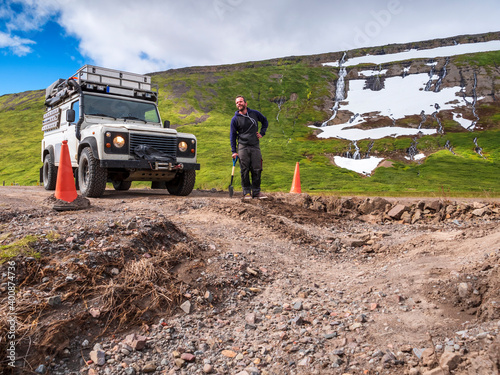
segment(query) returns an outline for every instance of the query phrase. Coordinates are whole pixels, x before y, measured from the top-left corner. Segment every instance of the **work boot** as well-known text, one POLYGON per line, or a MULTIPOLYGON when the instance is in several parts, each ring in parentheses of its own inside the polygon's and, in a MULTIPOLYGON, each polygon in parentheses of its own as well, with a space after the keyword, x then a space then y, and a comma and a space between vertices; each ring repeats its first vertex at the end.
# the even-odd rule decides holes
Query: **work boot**
POLYGON ((268 197, 261 192, 260 192, 252 197, 255 199, 267 199, 268 197))
POLYGON ((252 199, 252 197, 250 193, 246 193, 248 194, 244 194, 243 199, 252 199))

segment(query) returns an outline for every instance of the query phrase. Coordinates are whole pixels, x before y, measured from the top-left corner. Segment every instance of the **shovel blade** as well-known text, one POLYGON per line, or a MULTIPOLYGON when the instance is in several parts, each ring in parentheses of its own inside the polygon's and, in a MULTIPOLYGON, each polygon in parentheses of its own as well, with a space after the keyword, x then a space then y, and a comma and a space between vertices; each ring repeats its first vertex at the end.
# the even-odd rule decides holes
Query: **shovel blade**
POLYGON ((234 189, 232 185, 230 185, 229 188, 229 196, 232 197, 233 197, 234 191, 234 189))

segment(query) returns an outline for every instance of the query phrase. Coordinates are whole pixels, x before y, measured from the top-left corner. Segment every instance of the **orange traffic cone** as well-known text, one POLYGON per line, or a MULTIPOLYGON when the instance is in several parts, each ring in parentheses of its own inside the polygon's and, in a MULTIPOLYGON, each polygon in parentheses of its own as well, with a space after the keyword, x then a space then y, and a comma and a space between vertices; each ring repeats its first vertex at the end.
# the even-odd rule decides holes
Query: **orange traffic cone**
POLYGON ((72 167, 70 159, 69 149, 66 140, 64 140, 61 147, 60 160, 58 169, 56 185, 55 198, 71 203, 78 197, 77 193, 73 173, 72 167))
POLYGON ((291 193, 301 193, 300 170, 299 172, 299 162, 296 163, 292 186, 290 192, 291 193))

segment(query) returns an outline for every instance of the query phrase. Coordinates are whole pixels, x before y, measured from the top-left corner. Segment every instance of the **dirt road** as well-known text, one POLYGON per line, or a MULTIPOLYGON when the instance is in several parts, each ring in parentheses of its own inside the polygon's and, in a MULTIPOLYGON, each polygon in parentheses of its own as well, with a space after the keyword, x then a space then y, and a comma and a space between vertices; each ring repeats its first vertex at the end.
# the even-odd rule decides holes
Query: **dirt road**
POLYGON ((273 193, 268 200, 242 200, 240 196, 229 198, 227 192, 195 191, 188 197, 174 197, 161 190, 106 191, 104 198, 89 200, 90 206, 79 210, 56 211, 54 198, 40 187, 0 187, 0 243, 2 255, 20 253, 1 264, 1 369, 6 373, 89 374, 200 374, 498 374, 500 363, 500 205, 498 200, 346 198, 273 193))

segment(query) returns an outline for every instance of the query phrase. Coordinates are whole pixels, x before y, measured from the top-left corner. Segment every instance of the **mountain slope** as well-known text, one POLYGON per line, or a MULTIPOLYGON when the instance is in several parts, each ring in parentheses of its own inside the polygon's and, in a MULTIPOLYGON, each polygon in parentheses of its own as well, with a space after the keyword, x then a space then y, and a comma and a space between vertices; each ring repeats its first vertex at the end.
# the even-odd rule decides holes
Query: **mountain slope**
MULTIPOLYGON (((474 131, 469 131, 460 126, 448 110, 438 114, 444 132, 415 138, 410 136, 372 140, 360 140, 357 144, 361 151, 386 159, 385 167, 379 167, 369 177, 335 166, 332 162, 334 155, 345 155, 353 143, 347 139, 317 138, 322 129, 312 129, 310 125, 320 125, 330 118, 335 100, 339 68, 321 65, 342 57, 341 53, 296 57, 214 67, 196 67, 152 73, 153 81, 160 86, 159 108, 163 119, 168 119, 180 130, 193 133, 198 137, 200 170, 197 174, 197 188, 228 189, 231 165, 229 141, 229 122, 234 113, 234 96, 245 95, 250 107, 259 110, 267 116, 270 122, 268 133, 262 140, 264 163, 263 190, 289 191, 296 162, 300 162, 302 191, 329 191, 336 193, 455 195, 500 193, 500 152, 497 146, 500 142, 500 105, 498 99, 500 52, 487 52, 451 57, 447 63, 445 59, 436 59, 435 69, 439 70, 446 64, 450 72, 443 80, 442 87, 452 87, 465 82, 464 89, 467 96, 471 96, 474 89, 478 96, 485 96, 487 100, 478 101, 476 110, 479 120, 474 131), (404 158, 414 142, 418 142, 418 150, 427 156, 424 160, 410 161, 404 158), (474 88, 470 83, 474 73, 477 77, 477 84, 474 88), (482 156, 474 151, 482 147, 482 156), (451 151, 445 148, 447 143, 452 145, 451 151)), ((35 184, 38 178, 43 102, 43 91, 0 96, 0 180, 6 183, 35 184)), ((387 63, 377 69, 388 69, 384 79, 397 76, 403 67, 411 65, 410 74, 429 73, 431 68, 425 60, 387 63)), ((409 115, 397 121, 397 126, 415 128, 423 121, 419 115, 409 115)), ((357 127, 364 128, 392 126, 392 119, 379 117, 357 127)), ((350 68, 345 89, 349 89, 349 80, 358 78, 358 72, 374 66, 367 65, 350 68)), ((370 50, 389 53, 405 50, 406 45, 377 47, 370 50)), ((436 119, 428 117, 423 126, 429 128, 436 128, 436 119)), ((410 47, 438 45, 437 41, 413 43, 410 47)), ((340 121, 354 114, 345 112, 332 122, 340 121)), ((348 51, 351 56, 362 55, 366 50, 348 51)), ((491 40, 492 35, 474 37, 479 41, 491 40)), ((470 108, 465 108, 462 116, 470 118, 470 108)), ((235 187, 240 183, 237 175, 235 187)), ((440 43, 451 43, 451 39, 440 43)))

